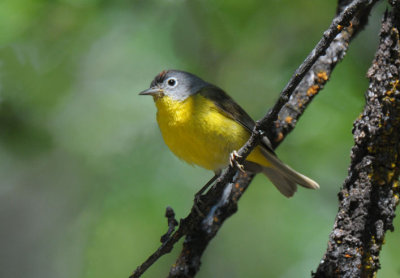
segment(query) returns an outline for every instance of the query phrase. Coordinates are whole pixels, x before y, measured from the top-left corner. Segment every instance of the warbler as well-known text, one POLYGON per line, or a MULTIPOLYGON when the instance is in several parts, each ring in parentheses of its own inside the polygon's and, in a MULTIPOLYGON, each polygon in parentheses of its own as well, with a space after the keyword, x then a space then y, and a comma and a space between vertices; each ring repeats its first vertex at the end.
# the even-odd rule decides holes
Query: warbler
MULTIPOLYGON (((165 143, 175 155, 190 164, 194 164, 213 171, 217 175, 230 163, 235 160, 236 151, 248 141, 255 124, 251 117, 229 96, 220 88, 205 81, 191 73, 175 70, 166 70, 157 75, 151 83, 149 89, 142 91, 139 95, 152 95, 157 109, 157 121, 165 143)), ((278 159, 271 147, 268 139, 264 138, 261 143, 250 153, 243 164, 244 170, 249 172, 265 174, 284 196, 291 197, 297 191, 297 184, 309 189, 318 189, 319 185, 311 179, 295 171, 278 159)))

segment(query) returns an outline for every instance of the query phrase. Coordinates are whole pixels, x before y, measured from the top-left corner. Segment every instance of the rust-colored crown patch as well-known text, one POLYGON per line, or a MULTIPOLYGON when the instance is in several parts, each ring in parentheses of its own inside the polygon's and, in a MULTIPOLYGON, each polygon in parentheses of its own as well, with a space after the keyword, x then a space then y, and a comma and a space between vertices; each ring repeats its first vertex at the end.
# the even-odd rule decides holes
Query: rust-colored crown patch
POLYGON ((151 83, 150 87, 153 87, 163 82, 167 73, 166 69, 165 71, 164 69, 162 72, 157 75, 151 83))

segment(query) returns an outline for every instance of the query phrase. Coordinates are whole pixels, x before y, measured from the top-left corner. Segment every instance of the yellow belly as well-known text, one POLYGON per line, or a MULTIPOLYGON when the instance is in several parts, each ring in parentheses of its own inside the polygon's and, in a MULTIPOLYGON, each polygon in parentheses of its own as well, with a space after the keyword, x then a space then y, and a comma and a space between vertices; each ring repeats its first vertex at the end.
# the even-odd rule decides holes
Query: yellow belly
MULTIPOLYGON (((213 102, 200 95, 194 95, 183 101, 179 101, 173 100, 167 96, 154 99, 158 110, 157 115, 157 119, 164 141, 173 153, 190 164, 195 164, 210 170, 216 171, 225 167, 229 162, 229 155, 233 150, 237 150, 242 147, 249 138, 250 134, 242 125, 220 113, 218 109, 213 102)), ((247 160, 266 166, 270 165, 257 147, 248 157, 247 160)))

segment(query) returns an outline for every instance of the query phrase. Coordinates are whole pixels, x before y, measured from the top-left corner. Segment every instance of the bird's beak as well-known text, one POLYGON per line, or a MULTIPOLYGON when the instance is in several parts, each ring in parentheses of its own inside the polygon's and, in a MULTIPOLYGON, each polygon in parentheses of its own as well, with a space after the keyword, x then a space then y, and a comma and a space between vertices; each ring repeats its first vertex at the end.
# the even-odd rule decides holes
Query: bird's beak
POLYGON ((150 88, 148 89, 147 89, 139 93, 139 95, 144 95, 161 96, 163 94, 163 90, 159 88, 150 88))

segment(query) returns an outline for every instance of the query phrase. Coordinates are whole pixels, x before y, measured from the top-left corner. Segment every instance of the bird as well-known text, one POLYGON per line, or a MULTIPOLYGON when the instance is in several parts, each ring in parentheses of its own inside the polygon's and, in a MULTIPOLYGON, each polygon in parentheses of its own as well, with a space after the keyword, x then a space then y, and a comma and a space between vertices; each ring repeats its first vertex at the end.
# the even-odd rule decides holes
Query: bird
MULTIPOLYGON (((254 120, 224 91, 218 87, 201 79, 197 76, 188 72, 177 70, 164 70, 155 77, 149 88, 139 93, 139 95, 148 95, 153 97, 157 110, 156 118, 164 141, 171 151, 179 158, 192 165, 197 165, 203 168, 214 171, 216 178, 223 169, 234 162, 238 155, 236 151, 242 147, 249 139, 255 124, 254 120)), ((264 137, 260 144, 248 155, 243 165, 238 165, 242 170, 252 173, 263 173, 285 197, 292 197, 297 190, 297 185, 311 189, 319 189, 318 183, 302 174, 297 172, 281 161, 274 152, 268 139, 264 137)))

